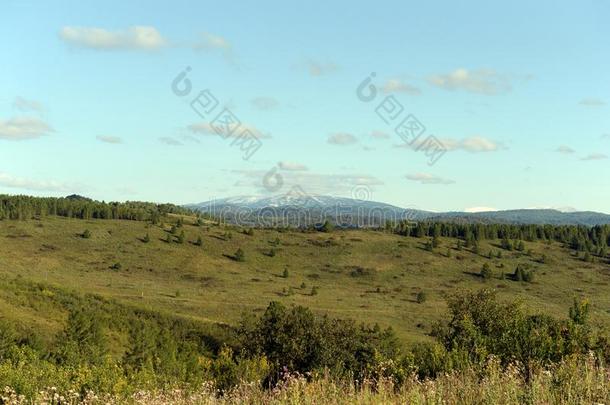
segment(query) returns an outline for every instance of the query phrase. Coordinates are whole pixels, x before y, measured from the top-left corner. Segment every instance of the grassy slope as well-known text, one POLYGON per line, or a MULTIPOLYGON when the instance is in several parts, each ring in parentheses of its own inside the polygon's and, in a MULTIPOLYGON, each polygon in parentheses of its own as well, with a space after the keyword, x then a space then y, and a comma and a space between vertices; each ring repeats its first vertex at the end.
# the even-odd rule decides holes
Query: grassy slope
MULTIPOLYGON (((66 315, 57 308, 21 297, 5 283, 18 275, 27 280, 39 281, 81 292, 95 293, 121 302, 205 321, 235 323, 243 311, 262 311, 271 300, 304 305, 323 313, 393 327, 406 342, 425 339, 431 325, 445 314, 444 295, 464 288, 497 287, 501 297, 521 297, 532 310, 564 317, 574 295, 585 295, 592 301, 593 321, 610 325, 610 266, 602 263, 589 264, 575 258, 558 244, 526 243, 526 249, 533 249, 535 259, 544 254, 549 258, 547 264, 541 264, 522 253, 504 251, 502 259, 490 259, 470 252, 455 250, 455 240, 442 239, 442 247, 431 253, 423 249, 424 239, 408 238, 372 231, 336 231, 330 234, 266 231, 256 230, 253 237, 232 230, 232 240, 222 240, 225 228, 213 226, 209 228, 185 225, 187 244, 165 243, 166 231, 160 227, 129 221, 86 221, 52 217, 37 222, 0 221, 0 315, 43 330, 50 335, 59 329, 66 315), (511 273, 519 262, 529 263, 538 268, 535 283, 529 284, 496 278, 485 282, 475 275, 485 262, 489 262, 496 273, 511 273), (242 263, 230 259, 239 246, 246 252, 246 261, 242 263), (276 236, 282 241, 275 257, 266 256, 276 236), (428 300, 422 304, 415 303, 415 295, 421 289, 427 292, 428 300), (354 265, 371 270, 369 275, 351 276, 354 265), (203 237, 204 247, 192 245, 199 234, 203 237), (89 240, 79 236, 86 228, 93 233, 89 240), (148 231, 152 241, 146 245, 140 240, 148 231), (310 292, 313 285, 320 287, 318 294, 311 297, 310 292), (114 271, 109 267, 118 261, 123 267, 114 271), (289 296, 282 293, 291 287, 295 292, 289 296), (451 258, 445 257, 448 246, 452 248, 451 258), (283 269, 288 269, 289 278, 282 278, 283 269)), ((481 245, 481 255, 500 248, 485 241, 481 245)))

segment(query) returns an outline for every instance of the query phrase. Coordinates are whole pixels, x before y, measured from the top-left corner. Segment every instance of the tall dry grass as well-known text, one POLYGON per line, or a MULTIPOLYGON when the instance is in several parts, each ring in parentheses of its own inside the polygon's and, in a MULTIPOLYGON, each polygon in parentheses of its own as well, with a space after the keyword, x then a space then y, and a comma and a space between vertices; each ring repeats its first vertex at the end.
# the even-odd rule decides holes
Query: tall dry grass
POLYGON ((610 404, 610 369, 599 364, 593 355, 585 358, 570 358, 551 367, 535 369, 529 379, 525 377, 522 367, 513 365, 503 369, 494 358, 480 371, 468 370, 441 375, 437 379, 421 381, 414 375, 397 387, 391 379, 367 380, 359 384, 337 381, 324 377, 309 381, 302 376, 290 375, 273 389, 262 389, 258 383, 244 383, 221 396, 211 383, 194 390, 179 390, 140 391, 126 398, 116 397, 90 392, 83 396, 73 391, 62 393, 52 387, 40 392, 33 400, 20 397, 9 387, 5 388, 1 397, 3 404, 120 404, 124 403, 148 405, 169 404, 325 404, 610 404))

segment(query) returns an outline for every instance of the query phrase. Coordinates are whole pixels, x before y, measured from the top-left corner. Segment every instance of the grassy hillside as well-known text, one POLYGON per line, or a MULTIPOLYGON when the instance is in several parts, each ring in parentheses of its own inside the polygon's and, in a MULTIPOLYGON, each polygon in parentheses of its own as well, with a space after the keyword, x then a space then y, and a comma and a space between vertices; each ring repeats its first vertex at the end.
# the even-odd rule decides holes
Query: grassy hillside
POLYGON ((261 312, 271 300, 306 306, 320 313, 393 327, 399 337, 408 342, 426 340, 432 324, 446 314, 445 295, 463 289, 498 288, 500 298, 521 298, 532 311, 565 317, 574 296, 586 296, 591 303, 592 322, 610 326, 610 267, 604 262, 587 263, 557 243, 526 242, 524 252, 502 250, 499 241, 481 241, 478 255, 468 249, 456 250, 456 239, 440 238, 441 246, 429 251, 424 248, 428 239, 407 237, 376 231, 338 230, 331 233, 303 233, 294 231, 256 230, 252 236, 237 228, 218 226, 212 223, 196 226, 190 218, 167 242, 171 223, 178 218, 173 216, 160 225, 124 220, 84 220, 55 217, 26 221, 0 221, 0 316, 40 331, 50 337, 62 328, 67 315, 60 306, 46 305, 44 297, 49 291, 27 297, 11 286, 10 280, 34 281, 82 293, 93 293, 123 304, 206 322, 235 324, 243 312, 261 312), (500 275, 512 274, 519 263, 536 271, 533 283, 518 282, 500 275), (494 277, 485 281, 479 274, 485 262, 489 264, 494 277), (236 261, 233 256, 239 248, 245 253, 245 262, 236 261), (426 301, 418 304, 416 297, 419 291, 425 291, 426 301), (495 254, 502 251, 502 258, 487 258, 489 250, 495 254), (185 234, 184 244, 176 243, 182 230, 185 234), (203 247, 194 244, 198 237, 202 237, 203 247), (81 234, 89 229, 89 239, 81 234), (547 257, 544 263, 539 262, 543 254, 547 257), (148 233, 150 242, 143 241, 148 233))

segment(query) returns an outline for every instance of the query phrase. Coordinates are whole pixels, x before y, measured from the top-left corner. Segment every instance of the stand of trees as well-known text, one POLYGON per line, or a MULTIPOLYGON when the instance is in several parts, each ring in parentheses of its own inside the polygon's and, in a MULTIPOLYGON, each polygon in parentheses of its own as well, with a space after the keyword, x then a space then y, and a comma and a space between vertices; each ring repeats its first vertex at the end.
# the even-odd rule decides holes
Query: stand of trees
POLYGON ((573 250, 589 252, 602 256, 606 255, 608 245, 610 245, 610 225, 597 225, 592 227, 569 225, 536 225, 514 224, 465 224, 430 222, 420 222, 416 224, 406 221, 386 224, 386 229, 400 235, 420 238, 431 237, 446 237, 459 238, 465 241, 466 246, 474 246, 477 241, 502 239, 504 248, 510 247, 518 250, 522 245, 521 241, 554 241, 561 242, 573 250), (514 247, 510 241, 518 241, 514 247))
POLYGON ((6 219, 15 220, 26 220, 48 216, 58 216, 82 219, 119 219, 157 222, 159 218, 167 214, 196 215, 193 211, 173 204, 158 204, 143 202, 104 202, 96 201, 83 197, 74 195, 62 198, 0 195, 0 220, 6 219))

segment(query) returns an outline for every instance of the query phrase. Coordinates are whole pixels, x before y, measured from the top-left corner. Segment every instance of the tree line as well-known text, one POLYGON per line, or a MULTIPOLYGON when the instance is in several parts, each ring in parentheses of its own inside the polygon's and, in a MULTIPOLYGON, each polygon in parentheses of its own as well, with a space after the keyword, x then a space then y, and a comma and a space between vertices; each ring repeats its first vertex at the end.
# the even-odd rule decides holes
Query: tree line
POLYGON ((465 240, 467 246, 471 246, 482 240, 495 240, 500 239, 505 241, 553 241, 560 242, 573 250, 590 252, 597 254, 602 250, 604 257, 607 248, 610 243, 610 225, 598 225, 591 227, 579 225, 545 225, 523 224, 465 224, 430 222, 420 222, 415 224, 408 221, 401 221, 397 223, 390 222, 386 223, 385 230, 401 235, 420 238, 427 237, 435 238, 442 237, 458 238, 465 240))
POLYGON ((117 219, 158 222, 161 217, 168 214, 196 215, 193 211, 173 204, 158 204, 146 202, 131 201, 123 202, 111 202, 97 201, 75 195, 57 198, 53 197, 43 197, 0 195, 0 220, 6 219, 15 220, 27 220, 37 218, 43 218, 47 216, 57 216, 81 219, 117 219))

